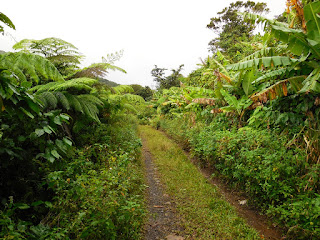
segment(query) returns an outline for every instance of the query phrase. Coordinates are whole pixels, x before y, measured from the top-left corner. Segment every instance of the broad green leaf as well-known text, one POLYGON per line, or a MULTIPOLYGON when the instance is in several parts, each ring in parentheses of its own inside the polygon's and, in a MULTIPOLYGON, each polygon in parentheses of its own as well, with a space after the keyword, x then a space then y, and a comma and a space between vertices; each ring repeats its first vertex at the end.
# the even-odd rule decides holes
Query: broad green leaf
POLYGON ((318 1, 306 5, 303 9, 306 22, 307 30, 307 35, 309 39, 316 41, 319 43, 320 39, 320 20, 319 16, 320 10, 320 2, 318 1))
POLYGON ((51 153, 55 158, 59 159, 61 157, 57 151, 56 150, 52 150, 51 153))
POLYGON ((45 133, 43 129, 36 129, 35 132, 35 134, 39 137, 43 135, 45 133))
POLYGON ((21 107, 20 108, 24 114, 25 114, 32 119, 34 119, 34 117, 29 111, 28 112, 25 108, 21 107))

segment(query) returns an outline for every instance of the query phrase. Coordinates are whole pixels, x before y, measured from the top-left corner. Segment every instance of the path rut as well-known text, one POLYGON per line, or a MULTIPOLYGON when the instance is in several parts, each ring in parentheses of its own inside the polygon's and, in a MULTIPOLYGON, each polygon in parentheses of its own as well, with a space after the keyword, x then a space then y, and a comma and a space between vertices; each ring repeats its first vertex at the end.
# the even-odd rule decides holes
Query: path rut
POLYGON ((149 215, 148 221, 145 228, 145 240, 159 240, 163 239, 170 240, 182 240, 184 239, 181 235, 183 231, 182 227, 179 224, 180 221, 175 209, 174 203, 170 197, 165 191, 162 185, 156 168, 152 160, 152 155, 147 148, 144 139, 143 141, 143 155, 145 163, 146 173, 147 187, 147 200, 149 215))

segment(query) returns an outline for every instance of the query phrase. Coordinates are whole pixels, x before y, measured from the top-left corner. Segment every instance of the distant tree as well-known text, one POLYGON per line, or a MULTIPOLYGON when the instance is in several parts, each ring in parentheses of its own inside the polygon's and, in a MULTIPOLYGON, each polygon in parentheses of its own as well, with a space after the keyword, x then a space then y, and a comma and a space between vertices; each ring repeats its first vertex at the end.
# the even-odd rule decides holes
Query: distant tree
POLYGON ((168 69, 162 68, 158 68, 156 64, 154 69, 152 69, 151 74, 154 78, 154 81, 158 83, 158 89, 168 89, 175 86, 176 87, 180 86, 180 79, 184 77, 183 76, 181 73, 182 70, 184 65, 183 64, 179 66, 178 69, 174 69, 170 70, 172 71, 171 75, 167 76, 165 76, 165 71, 168 69))
POLYGON ((149 86, 144 87, 140 85, 136 84, 131 84, 133 85, 129 85, 133 88, 134 91, 133 94, 141 96, 145 101, 151 100, 152 96, 153 96, 153 92, 149 86))
POLYGON ((214 54, 219 50, 233 62, 235 62, 239 60, 243 57, 249 54, 253 51, 248 44, 243 44, 243 42, 250 42, 250 39, 253 35, 253 30, 255 29, 255 25, 249 21, 245 21, 237 12, 249 12, 259 14, 267 13, 269 10, 266 3, 264 3, 249 1, 245 2, 241 1, 236 2, 231 4, 220 12, 218 12, 218 17, 211 18, 210 22, 207 27, 217 33, 218 37, 209 42, 209 48, 214 54))

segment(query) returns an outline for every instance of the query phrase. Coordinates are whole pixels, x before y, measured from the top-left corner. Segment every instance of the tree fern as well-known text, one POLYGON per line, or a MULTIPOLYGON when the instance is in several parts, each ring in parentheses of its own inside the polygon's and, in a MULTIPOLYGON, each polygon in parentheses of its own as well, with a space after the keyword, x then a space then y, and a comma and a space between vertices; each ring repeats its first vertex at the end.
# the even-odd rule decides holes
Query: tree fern
POLYGON ((55 109, 57 107, 58 103, 58 99, 55 95, 54 93, 50 92, 43 92, 40 94, 36 95, 36 99, 39 100, 42 105, 44 109, 51 108, 55 109))
POLYGON ((129 102, 134 103, 142 103, 146 101, 142 98, 142 97, 138 95, 128 94, 123 94, 125 95, 120 96, 125 99, 129 102))
POLYGON ((61 75, 52 63, 46 59, 40 56, 32 54, 24 53, 5 53, 0 55, 0 68, 7 69, 17 76, 21 82, 27 81, 31 81, 37 83, 37 84, 46 81, 63 81, 63 77, 61 75))
POLYGON ((88 67, 78 70, 73 74, 69 76, 68 75, 68 79, 75 78, 80 78, 84 77, 97 79, 98 78, 103 78, 109 71, 110 70, 116 71, 117 70, 125 73, 127 72, 123 69, 119 67, 113 65, 109 63, 96 63, 92 64, 88 67))
POLYGON ((41 85, 36 86, 29 90, 38 92, 53 91, 61 91, 86 92, 91 92, 93 89, 93 85, 98 82, 97 80, 88 78, 78 78, 70 80, 61 82, 51 82, 47 84, 41 85))
MULTIPOLYGON (((0 22, 4 23, 4 24, 13 29, 15 29, 15 25, 12 22, 6 15, 1 12, 0 13, 0 22)), ((2 25, 0 25, 0 33, 3 33, 4 31, 4 29, 2 25)))
POLYGON ((120 86, 113 87, 113 89, 117 94, 130 93, 134 92, 134 90, 131 86, 125 85, 118 85, 120 86))
POLYGON ((46 39, 37 40, 29 39, 25 39, 15 44, 13 48, 22 52, 33 53, 44 57, 54 64, 54 65, 59 71, 62 75, 66 76, 78 69, 78 65, 83 57, 78 51, 78 49, 72 44, 68 42, 58 38, 44 38, 46 39))

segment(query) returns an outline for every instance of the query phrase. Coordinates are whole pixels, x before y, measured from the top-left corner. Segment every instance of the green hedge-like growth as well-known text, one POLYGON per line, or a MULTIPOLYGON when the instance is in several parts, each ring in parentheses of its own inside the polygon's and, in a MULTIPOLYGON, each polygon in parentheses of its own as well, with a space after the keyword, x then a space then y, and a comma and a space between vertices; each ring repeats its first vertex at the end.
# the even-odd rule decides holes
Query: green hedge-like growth
POLYGON ((284 137, 274 134, 267 130, 257 130, 247 127, 237 129, 223 130, 223 123, 213 123, 208 126, 196 126, 190 127, 185 123, 179 122, 176 120, 166 120, 164 119, 160 122, 162 127, 169 133, 174 132, 174 138, 178 140, 186 136, 193 154, 199 158, 203 164, 215 168, 220 175, 230 183, 245 190, 249 195, 252 203, 258 206, 269 214, 274 216, 274 219, 282 223, 289 229, 288 236, 301 237, 298 239, 317 239, 320 235, 320 224, 319 165, 310 165, 305 161, 306 155, 303 151, 295 147, 293 148, 287 147, 288 140, 284 137))

